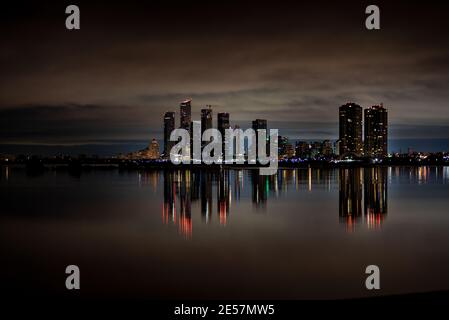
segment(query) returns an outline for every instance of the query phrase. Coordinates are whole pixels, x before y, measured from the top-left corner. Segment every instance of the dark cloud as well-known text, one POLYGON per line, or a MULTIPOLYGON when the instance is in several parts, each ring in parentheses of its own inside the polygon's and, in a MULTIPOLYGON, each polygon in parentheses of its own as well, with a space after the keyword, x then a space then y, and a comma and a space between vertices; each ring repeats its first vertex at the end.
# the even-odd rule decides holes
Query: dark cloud
POLYGON ((9 143, 77 144, 82 143, 108 143, 139 139, 144 139, 159 132, 159 128, 151 128, 147 120, 141 116, 146 111, 136 107, 127 107, 69 104, 53 106, 32 105, 5 109, 0 109, 0 140, 9 143))
POLYGON ((389 110, 392 139, 407 137, 407 132, 419 137, 447 138, 449 85, 449 5, 442 2, 427 3, 411 1, 377 2, 381 9, 381 31, 367 31, 364 27, 366 1, 303 1, 262 2, 258 1, 214 1, 173 2, 161 1, 116 3, 78 1, 81 11, 81 31, 70 32, 64 29, 64 1, 10 4, 1 10, 2 49, 0 53, 0 139, 6 143, 66 143, 137 140, 142 141, 161 136, 163 112, 178 111, 178 102, 186 97, 193 98, 193 117, 199 119, 199 111, 206 103, 214 106, 214 112, 225 111, 231 113, 231 122, 247 127, 253 118, 265 118, 294 138, 336 138, 337 107, 348 101, 355 101, 365 107, 383 102, 389 110))

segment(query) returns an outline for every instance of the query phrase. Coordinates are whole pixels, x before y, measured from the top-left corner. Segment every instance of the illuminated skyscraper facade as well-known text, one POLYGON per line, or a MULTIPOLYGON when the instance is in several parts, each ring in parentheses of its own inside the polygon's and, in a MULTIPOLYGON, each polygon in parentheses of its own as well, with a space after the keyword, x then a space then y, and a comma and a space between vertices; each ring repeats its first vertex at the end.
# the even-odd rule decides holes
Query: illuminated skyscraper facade
POLYGON ((171 149, 175 142, 170 141, 170 136, 171 132, 175 129, 175 113, 173 112, 166 112, 164 116, 164 156, 165 158, 169 158, 169 154, 171 149))
POLYGON ((341 157, 354 156, 363 156, 362 125, 362 107, 354 103, 348 103, 339 107, 339 125, 340 155, 341 157))
MULTIPOLYGON (((263 119, 257 119, 253 121, 252 122, 252 128, 255 132, 256 137, 256 141, 254 142, 256 145, 256 153, 259 157, 258 142, 258 130, 267 130, 267 120, 263 119)), ((268 137, 266 138, 268 139, 268 137)), ((268 140, 267 141, 268 144, 268 140)))
MULTIPOLYGON (((205 131, 212 128, 213 126, 213 114, 212 109, 210 105, 207 105, 205 109, 201 109, 201 137, 205 131)), ((208 142, 206 141, 202 141, 201 143, 202 149, 208 142)))
POLYGON ((387 110, 382 104, 379 106, 373 106, 370 108, 364 110, 364 122, 365 130, 364 132, 365 156, 372 157, 383 157, 387 156, 388 152, 388 115, 387 110))
POLYGON ((201 109, 201 134, 203 134, 207 129, 211 129, 212 128, 213 116, 212 108, 209 104, 206 109, 201 109))
POLYGON ((222 155, 223 155, 222 159, 224 160, 224 156, 226 148, 225 135, 225 130, 230 128, 229 113, 218 113, 217 118, 217 129, 218 129, 222 136, 223 141, 222 148, 222 155))
POLYGON ((183 101, 180 104, 180 128, 185 129, 190 133, 191 119, 191 101, 192 100, 188 99, 183 101))

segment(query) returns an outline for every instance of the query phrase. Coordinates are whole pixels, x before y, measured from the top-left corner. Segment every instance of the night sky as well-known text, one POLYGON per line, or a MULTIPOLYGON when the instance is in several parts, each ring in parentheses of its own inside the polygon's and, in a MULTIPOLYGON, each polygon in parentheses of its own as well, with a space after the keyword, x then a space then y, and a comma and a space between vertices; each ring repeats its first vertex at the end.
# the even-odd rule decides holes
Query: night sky
POLYGON ((79 145, 102 145, 100 153, 130 151, 139 146, 148 144, 152 137, 161 139, 163 113, 175 110, 179 126, 179 101, 189 97, 193 99, 193 118, 199 121, 199 110, 210 103, 214 110, 214 122, 218 112, 230 112, 231 125, 238 124, 243 128, 250 128, 250 121, 256 118, 267 118, 270 127, 280 129, 280 134, 295 139, 338 139, 338 107, 351 100, 365 107, 381 103, 388 108, 390 124, 390 152, 411 147, 425 151, 449 150, 449 6, 441 1, 389 1, 394 3, 354 1, 273 1, 266 3, 259 1, 159 1, 107 3, 78 1, 48 3, 37 1, 32 4, 26 2, 4 7, 0 11, 1 50, 0 55, 0 151, 22 151, 29 147, 46 145, 46 152, 58 145, 83 149, 79 145), (368 31, 365 27, 365 6, 376 3, 381 9, 381 31, 368 31), (65 30, 65 7, 70 4, 78 4, 81 12, 81 31, 65 30))

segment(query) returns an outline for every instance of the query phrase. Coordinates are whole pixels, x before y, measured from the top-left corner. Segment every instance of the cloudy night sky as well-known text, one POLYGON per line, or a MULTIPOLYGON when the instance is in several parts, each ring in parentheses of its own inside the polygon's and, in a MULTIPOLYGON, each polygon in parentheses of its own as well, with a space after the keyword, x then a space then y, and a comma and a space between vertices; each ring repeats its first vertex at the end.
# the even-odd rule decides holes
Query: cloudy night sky
POLYGON ((268 119, 269 127, 280 129, 280 134, 293 139, 338 139, 338 107, 351 100, 365 107, 381 103, 388 108, 390 125, 390 151, 406 151, 407 147, 425 151, 449 150, 449 6, 439 1, 397 1, 393 3, 354 1, 304 1, 266 3, 258 1, 160 1, 107 3, 80 1, 46 3, 40 1, 32 4, 25 2, 2 8, 0 15, 1 50, 0 55, 0 152, 81 152, 102 153, 129 152, 148 144, 152 137, 162 139, 162 118, 165 111, 174 111, 179 126, 179 102, 188 97, 192 98, 193 119, 199 120, 199 111, 207 104, 213 105, 215 122, 217 112, 230 112, 231 125, 238 124, 243 128, 250 128, 250 121, 256 118, 268 119), (368 31, 365 27, 365 9, 368 4, 377 4, 381 11, 381 31, 368 31), (77 3, 81 12, 81 31, 65 30, 65 6, 77 3))

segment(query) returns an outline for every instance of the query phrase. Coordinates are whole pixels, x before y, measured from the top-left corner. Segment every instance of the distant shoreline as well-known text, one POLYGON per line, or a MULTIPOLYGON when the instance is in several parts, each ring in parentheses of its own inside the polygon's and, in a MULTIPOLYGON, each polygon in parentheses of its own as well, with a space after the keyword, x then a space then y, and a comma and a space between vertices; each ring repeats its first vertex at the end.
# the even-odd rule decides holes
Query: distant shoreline
MULTIPOLYGON (((37 160, 20 163, 14 162, 1 162, 0 166, 12 169, 20 169, 38 173, 49 170, 54 171, 66 171, 78 172, 94 170, 122 170, 126 171, 139 170, 143 171, 150 170, 205 170, 209 171, 232 170, 252 170, 262 168, 260 165, 216 164, 207 165, 205 164, 183 164, 175 165, 170 162, 135 161, 127 160, 126 161, 113 159, 107 160, 106 159, 99 161, 81 161, 77 160, 69 161, 51 161, 37 160)), ((350 168, 392 167, 411 167, 434 166, 449 166, 449 161, 445 160, 433 159, 425 161, 419 161, 407 159, 401 159, 401 161, 385 161, 374 163, 365 160, 346 162, 312 161, 297 162, 293 163, 289 162, 279 162, 278 170, 299 169, 327 169, 350 168)))

